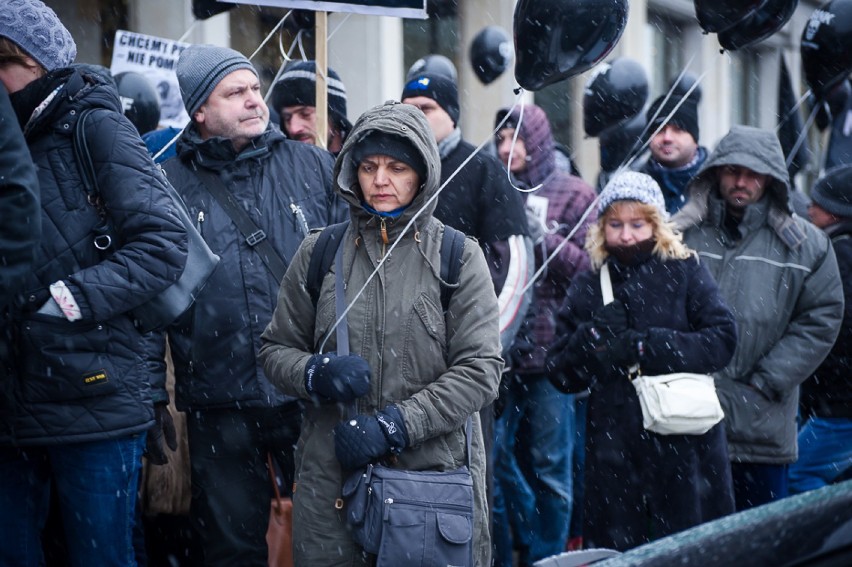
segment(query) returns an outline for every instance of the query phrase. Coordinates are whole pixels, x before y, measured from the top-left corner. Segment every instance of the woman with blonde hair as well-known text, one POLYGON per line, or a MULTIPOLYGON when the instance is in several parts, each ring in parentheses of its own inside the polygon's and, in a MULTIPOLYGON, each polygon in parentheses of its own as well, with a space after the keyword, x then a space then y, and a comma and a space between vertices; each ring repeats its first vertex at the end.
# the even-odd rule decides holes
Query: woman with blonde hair
POLYGON ((590 391, 587 424, 585 485, 584 546, 625 550, 735 511, 724 428, 720 422, 704 435, 659 435, 643 429, 641 407, 630 379, 636 372, 651 375, 679 372, 711 373, 725 367, 734 352, 736 337, 734 318, 721 298, 713 278, 668 222, 662 193, 653 178, 635 171, 615 175, 600 195, 598 222, 588 232, 586 246, 594 269, 575 278, 559 313, 559 337, 549 351, 548 362, 554 384, 564 392, 590 391), (605 265, 610 273, 614 300, 605 306, 602 297, 600 271, 605 265))

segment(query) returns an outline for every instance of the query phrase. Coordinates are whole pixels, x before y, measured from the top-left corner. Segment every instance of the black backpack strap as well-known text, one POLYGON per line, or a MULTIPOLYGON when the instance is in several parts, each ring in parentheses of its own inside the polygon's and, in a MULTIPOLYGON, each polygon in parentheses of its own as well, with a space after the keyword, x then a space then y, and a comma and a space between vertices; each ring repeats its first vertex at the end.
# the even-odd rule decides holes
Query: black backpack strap
POLYGON ((349 224, 349 220, 325 227, 321 232, 312 251, 306 279, 306 285, 315 310, 317 305, 321 289, 323 279, 333 263, 335 254, 342 241, 345 232, 349 224))
POLYGON ((441 249, 441 265, 440 274, 443 281, 451 286, 441 284, 441 302, 444 313, 448 310, 450 301, 459 281, 465 241, 465 234, 445 224, 442 240, 441 249))

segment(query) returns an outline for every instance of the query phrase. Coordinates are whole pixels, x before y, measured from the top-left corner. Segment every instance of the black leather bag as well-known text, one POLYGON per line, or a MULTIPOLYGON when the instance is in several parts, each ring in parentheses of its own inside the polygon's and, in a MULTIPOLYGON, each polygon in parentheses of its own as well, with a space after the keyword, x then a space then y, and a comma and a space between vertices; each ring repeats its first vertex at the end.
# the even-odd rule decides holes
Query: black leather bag
MULTIPOLYGON (((188 237, 188 254, 183 272, 176 281, 157 296, 144 304, 130 311, 138 329, 147 332, 164 329, 188 310, 199 294, 219 262, 219 257, 211 250, 195 227, 181 198, 170 184, 166 182, 165 187, 173 202, 173 212, 184 226, 188 237)), ((88 115, 97 110, 91 109, 83 112, 78 119, 74 136, 74 153, 89 201, 99 208, 99 213, 103 221, 101 231, 108 233, 112 231, 107 221, 108 216, 101 203, 96 177, 85 134, 85 122, 88 115)))

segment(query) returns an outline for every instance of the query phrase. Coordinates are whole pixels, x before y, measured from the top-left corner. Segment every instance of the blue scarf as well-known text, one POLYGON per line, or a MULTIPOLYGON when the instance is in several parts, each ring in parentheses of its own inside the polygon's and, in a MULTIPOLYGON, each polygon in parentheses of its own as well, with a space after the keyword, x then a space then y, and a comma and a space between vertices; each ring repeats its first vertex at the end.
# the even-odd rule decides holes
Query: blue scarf
POLYGON ((364 201, 361 201, 361 205, 364 210, 371 214, 386 218, 395 219, 402 215, 402 214, 410 205, 405 205, 394 210, 386 212, 377 211, 370 206, 364 201))

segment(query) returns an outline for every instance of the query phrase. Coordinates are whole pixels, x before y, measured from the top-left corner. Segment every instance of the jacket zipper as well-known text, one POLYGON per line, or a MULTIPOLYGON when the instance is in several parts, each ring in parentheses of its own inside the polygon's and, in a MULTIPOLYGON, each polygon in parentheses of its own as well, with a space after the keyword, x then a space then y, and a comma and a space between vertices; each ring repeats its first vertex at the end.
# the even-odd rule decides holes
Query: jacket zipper
POLYGON ((380 231, 382 239, 382 257, 384 257, 386 253, 387 245, 389 241, 387 231, 386 221, 384 217, 382 217, 380 223, 380 231))
POLYGON ((462 515, 473 515, 473 508, 461 505, 443 502, 439 504, 440 510, 436 510, 436 505, 422 502, 403 499, 385 498, 383 501, 384 505, 384 520, 388 520, 389 511, 391 506, 397 504, 434 511, 451 510, 459 512, 462 515))
POLYGON ((304 214, 300 206, 297 205, 291 201, 290 208, 295 218, 296 224, 301 230, 304 238, 309 235, 310 230, 308 225, 304 214))
POLYGON ((204 211, 200 210, 199 211, 197 217, 197 229, 200 235, 201 233, 202 235, 202 225, 205 221, 205 216, 204 211))

